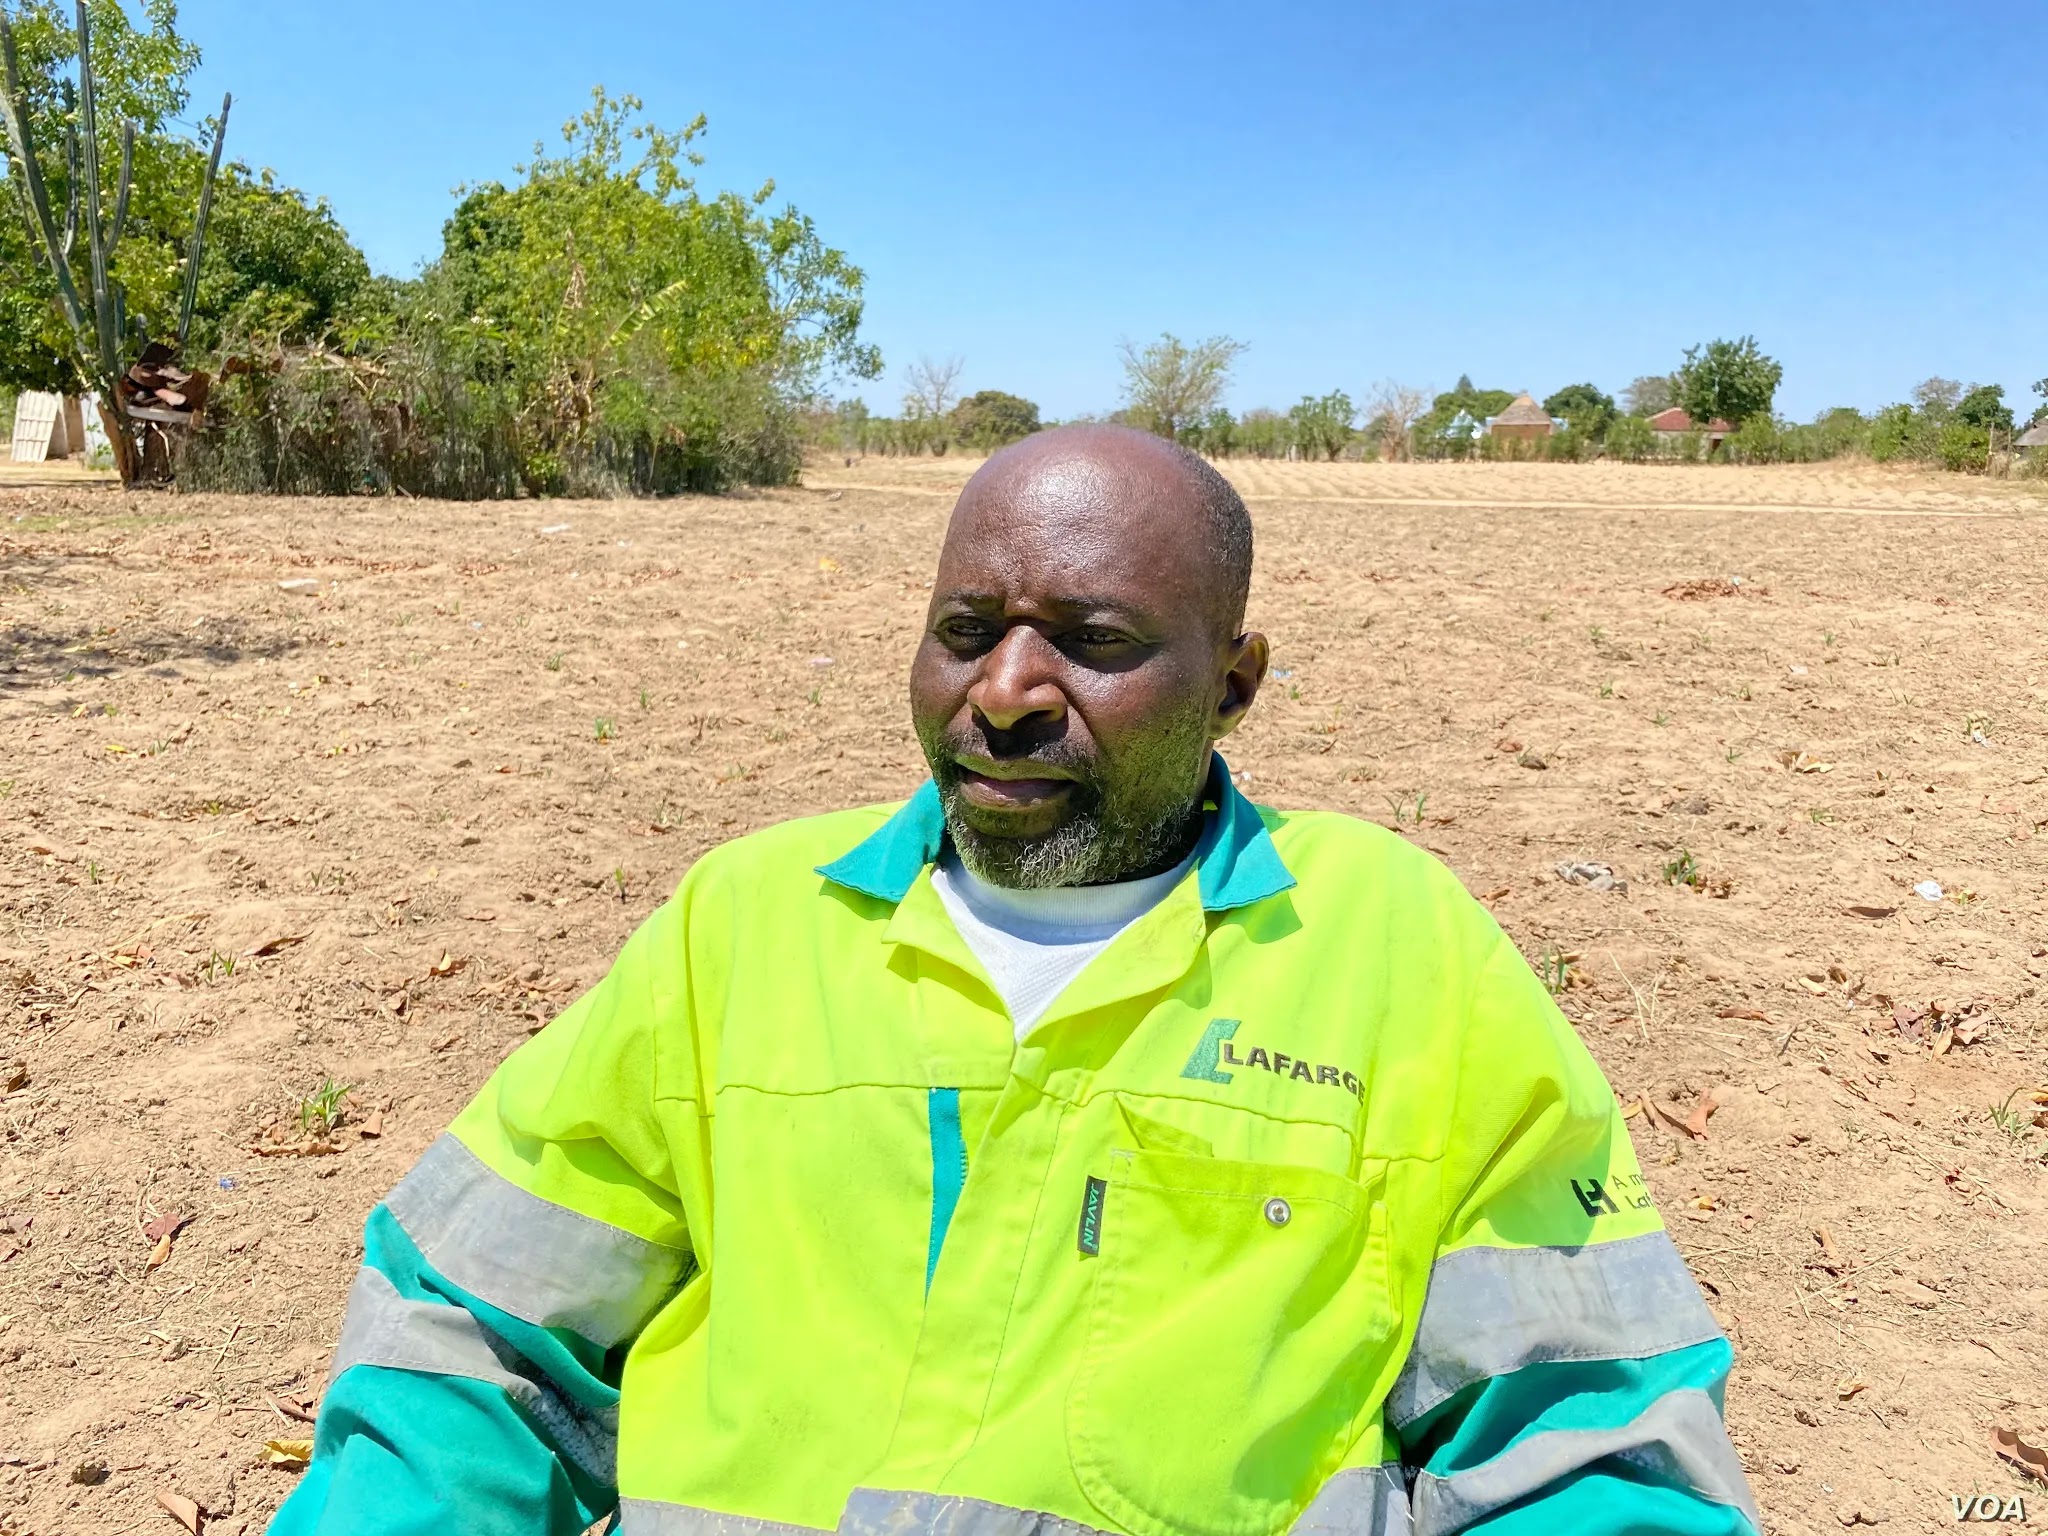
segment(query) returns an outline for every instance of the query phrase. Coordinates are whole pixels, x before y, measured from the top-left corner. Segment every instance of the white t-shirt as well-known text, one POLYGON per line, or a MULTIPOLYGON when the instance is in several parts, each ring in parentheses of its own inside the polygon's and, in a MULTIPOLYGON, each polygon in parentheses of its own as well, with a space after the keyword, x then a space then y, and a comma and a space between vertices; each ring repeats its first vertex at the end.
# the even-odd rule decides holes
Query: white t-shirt
POLYGON ((1162 900, 1183 878, 1195 860, 1192 853, 1174 869, 1143 879, 1100 885, 1014 890, 992 885, 969 871, 949 845, 932 873, 934 887, 966 943, 989 974, 1012 1019, 1016 1038, 1021 1041, 1062 991, 1126 927, 1162 900))

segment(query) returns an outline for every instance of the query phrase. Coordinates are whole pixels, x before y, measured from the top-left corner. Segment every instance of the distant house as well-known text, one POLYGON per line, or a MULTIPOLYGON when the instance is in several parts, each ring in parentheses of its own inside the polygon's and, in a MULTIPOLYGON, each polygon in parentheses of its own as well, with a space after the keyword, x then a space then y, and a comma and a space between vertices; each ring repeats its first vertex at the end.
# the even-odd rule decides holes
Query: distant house
POLYGON ((1530 440, 1550 437, 1561 426, 1525 391, 1498 415, 1488 420, 1487 433, 1496 438, 1530 440))
POLYGON ((1722 442, 1735 428, 1728 422, 1716 417, 1702 430, 1681 407, 1674 406, 1648 419, 1648 423, 1662 445, 1671 445, 1683 434, 1697 432, 1702 433, 1709 453, 1718 450, 1722 442))
POLYGON ((2016 440, 2015 445, 2020 451, 2029 455, 2048 452, 2048 418, 2024 432, 2016 440))

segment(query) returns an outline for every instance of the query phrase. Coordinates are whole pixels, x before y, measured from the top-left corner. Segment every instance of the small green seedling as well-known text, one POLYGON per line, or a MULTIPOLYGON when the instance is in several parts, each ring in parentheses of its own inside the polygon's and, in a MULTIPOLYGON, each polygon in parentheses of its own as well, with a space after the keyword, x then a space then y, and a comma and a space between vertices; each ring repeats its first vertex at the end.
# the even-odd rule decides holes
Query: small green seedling
POLYGON ((235 956, 215 950, 210 953, 206 966, 206 979, 210 981, 234 977, 237 963, 235 956))
POLYGON ((628 887, 626 873, 622 866, 613 868, 612 878, 617 896, 622 903, 626 902, 628 898, 628 887))
POLYGON ((1615 682, 1610 679, 1602 682, 1598 691, 1598 697, 1602 699, 1609 699, 1615 697, 1615 682))
POLYGON ((1418 825, 1422 823, 1429 796, 1427 792, 1416 792, 1412 798, 1406 795, 1387 797, 1397 825, 1412 823, 1418 825))
POLYGON ((1809 814, 1810 820, 1817 825, 1830 825, 1836 820, 1835 814, 1830 807, 1822 806, 1810 807, 1809 814))
POLYGON ((85 867, 88 883, 95 885, 101 883, 102 867, 97 861, 88 860, 85 867))
POLYGON ((2032 1121, 2032 1116, 2026 1108, 2015 1109, 2014 1104, 2027 1090, 2019 1087, 2011 1093, 2001 1106, 1991 1106, 1988 1111, 1991 1121, 2000 1132, 2015 1141, 2023 1138, 2032 1121))
POLYGON ((1569 988, 1572 969, 1570 957, 1555 944, 1547 945, 1536 969, 1539 977, 1549 995, 1555 998, 1563 995, 1569 988))
POLYGON ((1660 710, 1652 718, 1652 723, 1654 726, 1661 727, 1668 725, 1669 719, 1668 713, 1660 710))
POLYGON ((597 717, 595 724, 595 739, 600 742, 609 742, 615 739, 616 731, 613 720, 608 717, 597 717))
POLYGON ((638 693, 639 706, 643 712, 651 711, 651 698, 648 688, 642 687, 638 693))
POLYGON ((331 1078, 325 1078, 313 1094, 301 1100, 298 1106, 298 1118, 301 1131, 310 1137, 323 1138, 340 1125, 344 1117, 344 1101, 354 1085, 337 1083, 331 1078))
POLYGON ((1672 885, 1696 888, 1704 881, 1696 859, 1688 850, 1681 848, 1662 868, 1662 875, 1665 882, 1672 885))
POLYGON ((552 672, 559 672, 562 668, 565 653, 557 651, 549 654, 545 662, 546 669, 552 672))

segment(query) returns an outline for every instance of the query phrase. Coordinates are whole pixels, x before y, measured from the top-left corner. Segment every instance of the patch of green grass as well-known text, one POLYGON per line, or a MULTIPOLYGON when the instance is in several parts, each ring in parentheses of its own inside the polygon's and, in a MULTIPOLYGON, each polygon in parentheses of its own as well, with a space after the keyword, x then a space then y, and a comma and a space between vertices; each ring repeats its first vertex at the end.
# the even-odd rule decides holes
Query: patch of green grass
POLYGON ((1602 699, 1609 699, 1615 697, 1615 681, 1609 678, 1601 684, 1598 691, 1598 697, 1602 699))
POLYGON ((85 867, 88 883, 96 885, 102 882, 102 866, 96 861, 88 860, 85 867))
POLYGON ((558 651, 549 654, 544 663, 546 669, 552 672, 559 672, 562 668, 565 653, 558 651))
POLYGON ((614 722, 610 717, 597 717, 595 721, 595 739, 603 744, 613 741, 616 737, 616 730, 614 722))
POLYGON ((1654 726, 1661 727, 1668 725, 1669 721, 1668 713, 1660 710, 1652 718, 1651 722, 1654 726))
POLYGON ((1831 808, 1824 806, 1817 806, 1809 809, 1809 818, 1815 825, 1828 825, 1835 822, 1836 816, 1831 808))
POLYGON ((1680 848, 1673 858, 1662 865, 1662 877, 1666 883, 1676 886, 1696 887, 1703 879, 1697 860, 1689 850, 1680 848))
POLYGON ((1592 643, 1599 644, 1605 637, 1605 631, 1603 626, 1595 624, 1589 627, 1589 637, 1592 643))
POLYGON ((205 979, 209 981, 232 978, 236 971, 237 961, 234 955, 212 950, 204 968, 205 979))
POLYGON ((647 688, 643 687, 638 692, 639 707, 644 712, 651 711, 651 696, 647 688))

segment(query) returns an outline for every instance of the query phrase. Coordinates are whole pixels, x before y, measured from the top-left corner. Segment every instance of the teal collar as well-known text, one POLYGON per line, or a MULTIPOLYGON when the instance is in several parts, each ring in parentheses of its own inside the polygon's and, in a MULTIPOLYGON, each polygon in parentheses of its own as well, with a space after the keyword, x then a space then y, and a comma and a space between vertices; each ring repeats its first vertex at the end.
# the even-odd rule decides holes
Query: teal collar
MULTIPOLYGON (((1202 905, 1211 912, 1243 907, 1288 889, 1297 883, 1280 857, 1257 809, 1239 793, 1220 754, 1214 756, 1205 791, 1205 826, 1195 854, 1202 905)), ((840 886, 892 903, 901 902, 923 869, 939 857, 945 828, 937 787, 930 779, 877 831, 837 860, 818 866, 817 872, 840 886)))

